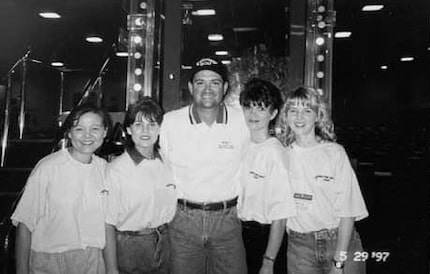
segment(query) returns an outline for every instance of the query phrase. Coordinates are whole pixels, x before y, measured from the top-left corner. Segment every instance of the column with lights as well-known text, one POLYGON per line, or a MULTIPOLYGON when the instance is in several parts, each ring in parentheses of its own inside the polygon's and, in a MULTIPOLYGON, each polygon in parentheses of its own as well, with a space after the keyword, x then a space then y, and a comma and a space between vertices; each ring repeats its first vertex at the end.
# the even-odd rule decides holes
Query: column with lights
POLYGON ((127 90, 126 107, 136 101, 142 96, 152 96, 152 86, 154 62, 154 41, 155 19, 155 0, 130 0, 130 12, 128 16, 128 56, 127 79, 127 90))
POLYGON ((305 77, 304 81, 306 86, 314 87, 331 105, 332 73, 333 31, 335 21, 334 0, 308 0, 307 7, 306 46, 305 69, 305 77))

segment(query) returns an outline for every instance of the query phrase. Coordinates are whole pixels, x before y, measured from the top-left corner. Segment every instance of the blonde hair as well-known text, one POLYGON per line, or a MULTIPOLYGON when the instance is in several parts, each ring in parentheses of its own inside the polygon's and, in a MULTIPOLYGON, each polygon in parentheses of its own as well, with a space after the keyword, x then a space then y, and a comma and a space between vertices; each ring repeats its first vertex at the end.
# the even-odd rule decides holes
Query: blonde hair
POLYGON ((286 96, 286 99, 279 116, 278 125, 279 131, 278 137, 285 146, 291 145, 295 140, 295 135, 287 123, 287 117, 289 108, 293 105, 300 104, 310 107, 317 113, 317 119, 315 123, 315 133, 318 139, 324 141, 329 141, 336 142, 336 136, 334 130, 334 125, 331 119, 328 106, 323 97, 317 93, 315 89, 307 87, 300 87, 286 96))

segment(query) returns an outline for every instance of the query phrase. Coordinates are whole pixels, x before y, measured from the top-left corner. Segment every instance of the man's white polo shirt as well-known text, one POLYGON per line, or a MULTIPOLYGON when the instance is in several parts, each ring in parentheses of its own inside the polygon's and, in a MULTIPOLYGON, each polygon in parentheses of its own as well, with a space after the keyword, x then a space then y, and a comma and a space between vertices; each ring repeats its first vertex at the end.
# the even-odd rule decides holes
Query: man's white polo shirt
POLYGON ((178 197, 198 202, 215 202, 227 200, 238 195, 240 164, 249 143, 249 131, 245 123, 244 117, 241 109, 222 105, 215 123, 210 126, 201 121, 192 105, 165 114, 161 128, 160 137, 161 152, 164 159, 171 167, 179 193, 178 197))

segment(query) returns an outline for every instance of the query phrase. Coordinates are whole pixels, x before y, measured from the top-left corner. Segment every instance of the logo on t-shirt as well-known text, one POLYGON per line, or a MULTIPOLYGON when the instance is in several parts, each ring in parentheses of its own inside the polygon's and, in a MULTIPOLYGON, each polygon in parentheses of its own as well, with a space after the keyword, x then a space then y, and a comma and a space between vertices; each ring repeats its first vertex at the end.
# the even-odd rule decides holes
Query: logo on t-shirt
POLYGON ((317 183, 333 183, 334 181, 334 177, 330 176, 322 175, 318 175, 314 177, 316 178, 315 179, 317 183))
POLYGON ((263 179, 266 177, 263 175, 261 175, 256 172, 252 171, 249 172, 249 173, 252 178, 257 179, 263 179))
POLYGON ((218 149, 223 150, 232 150, 234 149, 234 145, 232 144, 233 143, 227 140, 225 140, 221 141, 218 145, 218 149))

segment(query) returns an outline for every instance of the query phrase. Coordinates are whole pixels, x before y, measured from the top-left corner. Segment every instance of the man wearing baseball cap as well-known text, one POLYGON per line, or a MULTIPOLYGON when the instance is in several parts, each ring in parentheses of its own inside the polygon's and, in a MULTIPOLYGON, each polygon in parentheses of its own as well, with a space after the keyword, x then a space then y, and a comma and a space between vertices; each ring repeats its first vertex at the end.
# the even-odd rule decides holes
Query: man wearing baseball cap
POLYGON ((172 273, 200 274, 204 273, 235 274, 247 274, 245 251, 241 234, 241 226, 236 209, 239 181, 240 162, 249 143, 249 133, 241 109, 231 108, 222 102, 228 87, 228 72, 226 67, 216 59, 204 58, 198 61, 192 72, 188 87, 193 99, 192 104, 166 114, 161 127, 160 138, 161 151, 164 161, 171 167, 179 195, 176 215, 170 226, 170 236, 172 248, 172 273))

